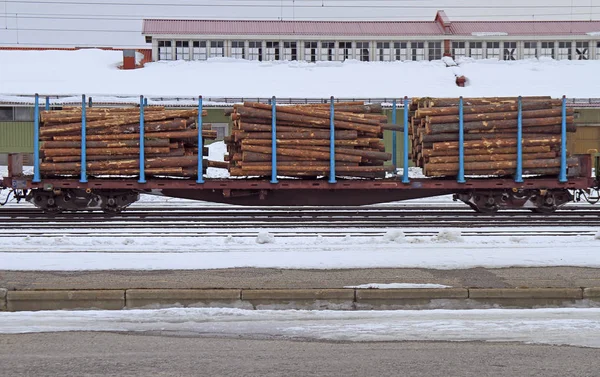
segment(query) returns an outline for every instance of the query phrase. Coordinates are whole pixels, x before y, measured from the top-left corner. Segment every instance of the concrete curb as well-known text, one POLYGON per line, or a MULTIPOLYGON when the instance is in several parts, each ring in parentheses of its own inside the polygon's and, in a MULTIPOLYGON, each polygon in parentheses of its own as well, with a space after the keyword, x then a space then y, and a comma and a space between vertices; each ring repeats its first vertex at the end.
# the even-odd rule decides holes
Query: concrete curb
POLYGON ((495 289, 473 288, 417 289, 356 289, 352 288, 330 289, 129 289, 107 290, 16 290, 10 291, 0 288, 0 310, 17 311, 26 311, 72 309, 95 309, 116 310, 130 308, 185 307, 234 307, 252 309, 332 309, 343 310, 447 308, 462 309, 478 307, 507 307, 516 308, 572 306, 581 302, 593 306, 600 306, 600 287, 588 287, 586 288, 527 288, 495 289))
POLYGON ((127 289, 125 302, 127 308, 137 308, 153 306, 161 307, 166 306, 207 307, 224 306, 229 306, 241 300, 241 289, 173 289, 169 290, 163 289, 127 289))
POLYGON ((100 309, 109 310, 122 309, 125 304, 125 290, 67 290, 61 291, 55 290, 39 291, 7 291, 7 309, 10 311, 29 311, 48 310, 71 309, 100 309))
POLYGON ((0 311, 6 311, 7 309, 7 289, 4 289, 0 288, 0 311))

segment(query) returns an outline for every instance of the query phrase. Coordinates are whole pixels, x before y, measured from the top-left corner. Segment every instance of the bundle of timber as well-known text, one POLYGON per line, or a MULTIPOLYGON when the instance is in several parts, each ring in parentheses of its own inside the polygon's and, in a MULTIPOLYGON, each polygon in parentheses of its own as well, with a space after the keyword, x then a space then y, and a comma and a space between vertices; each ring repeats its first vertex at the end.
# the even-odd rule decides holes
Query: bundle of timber
MULTIPOLYGON (((518 98, 464 98, 463 104, 464 149, 465 175, 494 175, 501 176, 515 174, 517 163, 518 98)), ((415 165, 423 168, 424 174, 430 177, 457 176, 459 168, 459 98, 417 98, 411 103, 412 155, 415 165)), ((562 101, 548 97, 522 97, 522 128, 523 174, 540 175, 559 174, 560 158, 562 111, 562 101)), ((566 112, 567 132, 575 132, 573 109, 568 108, 566 112)), ((567 161, 570 167, 575 166, 578 160, 569 158, 567 161)))
MULTIPOLYGON (((144 107, 144 133, 145 173, 149 175, 163 175, 187 177, 197 176, 198 156, 198 148, 197 109, 173 110, 158 106, 144 107)), ((140 133, 140 108, 86 108, 86 170, 88 175, 137 175, 139 171, 140 133)), ((40 169, 43 175, 79 175, 81 170, 82 108, 67 108, 62 110, 42 111, 40 115, 40 155, 42 159, 40 169)), ((203 124, 202 135, 204 139, 216 139, 216 131, 211 130, 211 124, 203 124)), ((202 155, 208 155, 208 150, 204 149, 202 155)), ((208 167, 208 162, 204 160, 204 168, 208 167)))
MULTIPOLYGON (((276 105, 276 128, 277 170, 279 176, 308 177, 327 176, 330 171, 330 104, 313 104, 309 105, 276 105)), ((336 175, 347 177, 379 178, 394 170, 391 166, 384 166, 385 161, 391 160, 391 154, 385 152, 385 146, 382 139, 384 129, 392 128, 387 123, 387 117, 381 114, 382 110, 380 105, 365 105, 361 102, 345 102, 334 104, 335 149, 336 175)), ((230 164, 230 175, 235 176, 270 176, 272 167, 272 105, 247 102, 242 105, 235 106, 231 115, 233 126, 232 135, 226 139, 230 164)))

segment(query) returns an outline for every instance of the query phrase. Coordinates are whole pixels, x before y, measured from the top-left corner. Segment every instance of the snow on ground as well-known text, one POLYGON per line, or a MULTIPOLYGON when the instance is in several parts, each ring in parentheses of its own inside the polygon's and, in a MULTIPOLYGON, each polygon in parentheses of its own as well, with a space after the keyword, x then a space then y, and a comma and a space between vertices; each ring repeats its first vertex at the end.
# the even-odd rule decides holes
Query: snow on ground
MULTIPOLYGON (((255 229, 247 229, 251 236, 222 235, 196 237, 192 234, 178 236, 147 233, 135 235, 109 235, 103 238, 100 232, 88 230, 99 235, 77 236, 0 236, 0 270, 41 270, 50 271, 73 270, 146 270, 209 269, 247 267, 305 269, 397 268, 462 269, 480 267, 492 268, 515 267, 570 266, 600 268, 600 241, 592 236, 478 236, 466 237, 460 242, 434 237, 407 237, 399 242, 387 239, 383 236, 352 237, 348 235, 339 237, 310 236, 310 229, 287 229, 292 234, 297 231, 308 232, 308 236, 277 237, 269 234, 267 230, 257 236, 255 229)), ((357 230, 337 229, 341 235, 357 230)), ((461 230, 453 230, 457 235, 461 230)))
POLYGON ((214 58, 207 61, 162 61, 146 64, 145 68, 125 71, 117 68, 122 61, 122 52, 87 49, 75 51, 0 51, 0 86, 2 94, 53 94, 124 95, 170 96, 241 97, 271 97, 326 98, 330 96, 349 98, 393 98, 430 96, 434 97, 542 95, 588 98, 598 97, 600 61, 590 61, 538 59, 510 61, 460 59, 458 66, 447 67, 443 61, 361 62, 350 60, 343 62, 266 62, 248 61, 229 58, 214 58), (467 76, 467 85, 463 88, 457 87, 454 81, 457 75, 467 76))
POLYGON ((174 309, 107 311, 67 311, 0 313, 0 333, 16 334, 23 333, 76 331, 145 332, 179 333, 186 335, 232 337, 273 337, 289 339, 307 339, 333 341, 368 342, 375 341, 484 341, 563 345, 600 348, 600 309, 542 309, 520 310, 493 309, 481 310, 357 311, 286 311, 190 308, 176 308, 174 309))

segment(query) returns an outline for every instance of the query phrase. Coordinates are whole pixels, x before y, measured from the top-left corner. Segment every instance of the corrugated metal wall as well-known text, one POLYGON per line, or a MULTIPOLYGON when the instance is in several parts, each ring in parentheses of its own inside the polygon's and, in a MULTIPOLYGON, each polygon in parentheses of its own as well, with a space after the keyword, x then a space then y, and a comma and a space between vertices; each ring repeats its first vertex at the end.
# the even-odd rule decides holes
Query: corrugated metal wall
POLYGON ((12 121, 10 122, 0 122, 0 153, 33 153, 33 122, 22 122, 12 121))

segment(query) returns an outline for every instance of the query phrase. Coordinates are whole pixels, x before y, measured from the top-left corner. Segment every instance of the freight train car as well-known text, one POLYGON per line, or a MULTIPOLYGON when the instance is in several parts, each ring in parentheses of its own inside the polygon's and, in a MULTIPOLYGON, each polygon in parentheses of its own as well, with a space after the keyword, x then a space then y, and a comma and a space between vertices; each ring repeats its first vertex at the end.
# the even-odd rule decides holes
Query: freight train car
MULTIPOLYGON (((403 103, 404 127, 378 124, 377 114, 353 114, 349 104, 336 104, 332 97, 329 104, 302 109, 277 107, 275 97, 269 106, 250 104, 233 110, 232 119, 246 119, 245 126, 237 125, 241 142, 237 143, 234 135, 230 141, 228 169, 238 172, 227 178, 209 178, 204 174, 211 165, 205 158, 205 138, 210 137, 202 122, 202 97, 198 102, 198 108, 171 114, 158 108, 146 107, 142 96, 134 117, 131 111, 88 109, 83 95, 81 108, 68 110, 64 113, 40 112, 36 96, 34 140, 34 176, 23 176, 16 160, 9 164, 9 174, 1 183, 20 199, 24 198, 47 212, 88 210, 121 211, 144 194, 244 205, 318 206, 363 205, 451 194, 477 211, 492 212, 506 208, 526 208, 539 212, 550 212, 577 197, 597 196, 599 179, 591 174, 594 162, 598 173, 598 159, 589 155, 567 156, 566 144, 569 117, 564 100, 507 98, 446 100, 443 108, 426 110, 435 100, 420 110, 416 99, 411 106, 405 97, 403 103), (421 152, 427 149, 427 137, 418 133, 436 123, 425 117, 434 114, 457 119, 456 124, 444 123, 441 141, 452 153, 441 153, 441 163, 428 164, 433 176, 417 178, 409 176, 409 148, 414 162, 418 165, 428 159, 421 152), (384 165, 376 136, 381 134, 382 129, 403 133, 404 154, 402 164, 384 165), (470 158, 473 148, 485 149, 488 155, 481 160, 470 158), (256 160, 244 160, 243 151, 263 154, 256 160), (561 122, 539 118, 540 111, 550 113, 561 122), (243 142, 251 129, 259 132, 254 137, 243 142), (546 104, 551 107, 558 103, 559 109, 545 109, 546 104), (537 146, 549 148, 530 153, 537 146), (286 139, 284 131, 297 138, 286 139), (243 175, 247 165, 251 174, 243 175), (486 114, 477 116, 478 108, 486 114), (271 136, 264 139, 265 129, 271 136), (476 128, 479 121, 484 128, 476 128)), ((393 101, 393 120, 398 109, 393 101)))

